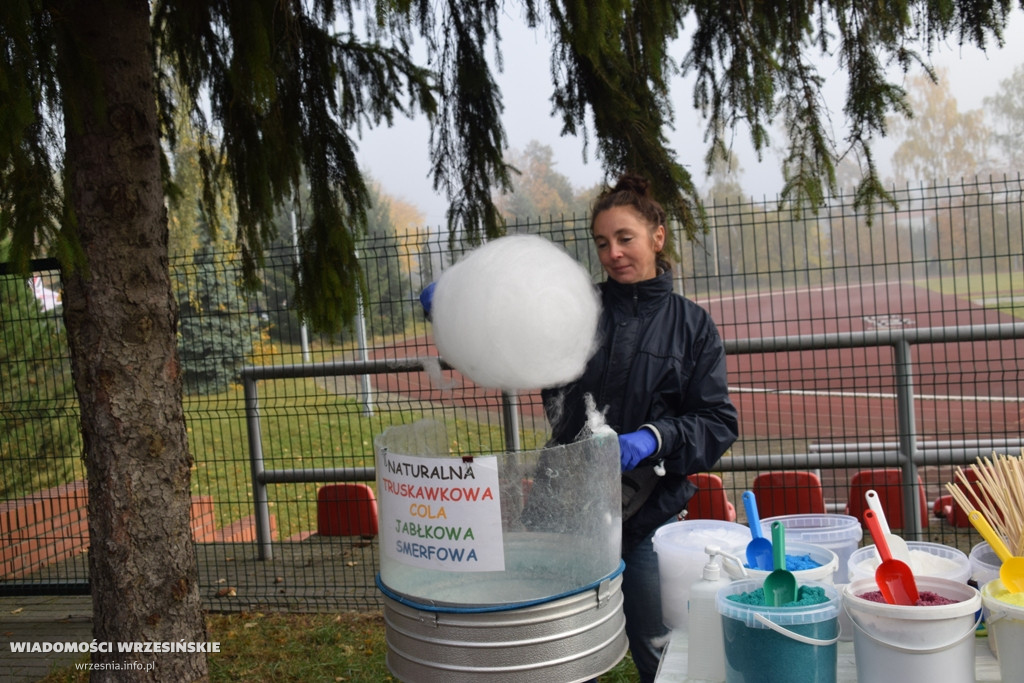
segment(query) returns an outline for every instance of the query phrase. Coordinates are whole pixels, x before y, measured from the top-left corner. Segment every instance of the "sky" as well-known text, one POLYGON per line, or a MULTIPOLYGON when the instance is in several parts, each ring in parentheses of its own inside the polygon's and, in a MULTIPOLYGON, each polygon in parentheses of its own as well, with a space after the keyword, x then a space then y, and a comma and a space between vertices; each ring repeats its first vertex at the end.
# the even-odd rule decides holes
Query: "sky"
MULTIPOLYGON (((523 150, 533 139, 552 148, 557 163, 556 170, 566 176, 577 190, 602 182, 604 175, 594 155, 593 138, 585 162, 583 139, 560 136, 561 122, 551 114, 550 46, 543 32, 530 31, 523 23, 510 16, 501 29, 504 70, 495 76, 501 89, 505 108, 503 119, 510 149, 523 150)), ((365 131, 358 143, 360 161, 388 195, 414 204, 424 216, 426 226, 436 227, 445 225, 446 197, 433 189, 429 174, 429 129, 424 117, 396 119, 394 127, 365 131)), ((931 57, 934 66, 947 68, 950 87, 961 113, 982 107, 984 97, 997 93, 1001 81, 1010 77, 1015 68, 1024 63, 1024 42, 1012 38, 1024 34, 1024 11, 1014 10, 1006 30, 1004 47, 990 45, 987 53, 975 48, 960 48, 953 40, 938 47, 931 57)), ((678 81, 674 86, 675 129, 668 132, 669 145, 692 173, 698 187, 705 187, 703 157, 707 147, 702 138, 706 124, 692 107, 692 82, 678 81)), ((739 180, 745 192, 756 198, 774 198, 783 187, 778 158, 769 151, 760 164, 748 142, 749 130, 741 125, 735 130, 734 147, 742 169, 739 180)), ((834 93, 837 136, 842 137, 841 100, 845 83, 845 74, 822 72, 826 79, 826 95, 834 93)), ((895 143, 883 139, 872 146, 884 176, 895 143)), ((773 142, 783 142, 781 135, 773 131, 773 142)), ((684 46, 678 47, 676 61, 684 55, 684 46)))

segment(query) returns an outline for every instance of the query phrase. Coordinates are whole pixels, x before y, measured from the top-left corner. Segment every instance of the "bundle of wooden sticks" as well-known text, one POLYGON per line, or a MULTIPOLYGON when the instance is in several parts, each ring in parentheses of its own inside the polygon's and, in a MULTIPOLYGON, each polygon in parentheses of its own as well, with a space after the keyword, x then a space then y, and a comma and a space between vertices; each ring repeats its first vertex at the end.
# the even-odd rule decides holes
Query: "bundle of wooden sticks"
POLYGON ((946 484, 946 488, 960 507, 967 511, 976 510, 980 511, 995 531, 1003 537, 1013 556, 1024 556, 1024 455, 1024 449, 1021 456, 1012 456, 993 453, 991 457, 979 457, 976 463, 969 465, 967 470, 957 466, 955 473, 955 481, 946 484))

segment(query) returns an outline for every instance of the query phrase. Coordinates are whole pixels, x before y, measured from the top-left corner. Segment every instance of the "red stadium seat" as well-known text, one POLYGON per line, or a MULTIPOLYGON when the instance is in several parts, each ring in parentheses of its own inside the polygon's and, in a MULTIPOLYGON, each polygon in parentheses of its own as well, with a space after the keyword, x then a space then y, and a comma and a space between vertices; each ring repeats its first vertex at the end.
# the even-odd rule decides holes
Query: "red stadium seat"
POLYGON ((376 499, 372 489, 368 485, 361 483, 346 483, 323 486, 319 489, 317 499, 317 533, 326 536, 360 536, 368 538, 376 536, 378 532, 378 515, 376 499))
POLYGON ((752 488, 757 503, 759 515, 763 518, 792 514, 824 514, 826 510, 821 480, 815 473, 808 471, 778 471, 759 474, 754 480, 752 488))
MULTIPOLYGON (((943 503, 942 514, 950 524, 956 527, 973 527, 968 518, 969 511, 963 509, 951 495, 942 497, 949 499, 943 503)), ((975 470, 965 469, 964 473, 974 493, 976 494, 981 490, 977 483, 978 476, 975 470)), ((957 477, 954 481, 963 493, 965 487, 963 482, 957 477)))
MULTIPOLYGON (((897 468, 880 468, 859 471, 850 479, 849 497, 845 512, 849 515, 857 517, 863 523, 863 513, 867 508, 865 493, 872 488, 877 492, 889 526, 895 529, 905 529, 902 502, 902 471, 897 468)), ((919 475, 918 482, 922 526, 928 526, 929 512, 922 480, 919 475)))
POLYGON ((714 519, 735 522, 737 514, 734 505, 728 500, 722 480, 719 476, 708 473, 689 474, 687 478, 698 487, 698 491, 689 501, 686 508, 686 519, 714 519))

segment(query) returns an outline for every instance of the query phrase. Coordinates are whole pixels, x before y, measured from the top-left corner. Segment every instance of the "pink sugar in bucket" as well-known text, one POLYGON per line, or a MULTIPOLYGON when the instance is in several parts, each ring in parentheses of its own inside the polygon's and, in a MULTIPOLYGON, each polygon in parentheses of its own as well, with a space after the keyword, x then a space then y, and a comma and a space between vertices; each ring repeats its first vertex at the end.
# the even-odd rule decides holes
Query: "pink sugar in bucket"
POLYGON ((975 683, 975 657, 974 638, 982 603, 981 595, 975 588, 962 582, 937 577, 921 576, 915 579, 920 592, 930 592, 955 602, 943 605, 917 606, 896 605, 870 600, 859 596, 879 589, 873 579, 858 579, 845 586, 843 592, 843 605, 854 627, 854 647, 858 683, 975 683))

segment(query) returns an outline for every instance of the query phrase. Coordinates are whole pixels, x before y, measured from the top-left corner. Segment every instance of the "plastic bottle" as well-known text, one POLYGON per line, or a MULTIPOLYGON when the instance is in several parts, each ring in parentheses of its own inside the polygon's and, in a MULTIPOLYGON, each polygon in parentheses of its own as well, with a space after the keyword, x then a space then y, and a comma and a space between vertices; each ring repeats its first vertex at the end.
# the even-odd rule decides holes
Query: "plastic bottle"
POLYGON ((716 595, 719 589, 731 583, 731 579, 723 575, 719 548, 709 546, 704 549, 709 558, 702 571, 702 578, 691 585, 689 593, 688 668, 687 680, 725 682, 725 663, 721 616, 716 605, 716 595))

